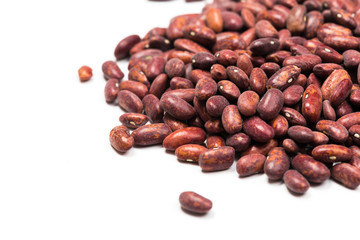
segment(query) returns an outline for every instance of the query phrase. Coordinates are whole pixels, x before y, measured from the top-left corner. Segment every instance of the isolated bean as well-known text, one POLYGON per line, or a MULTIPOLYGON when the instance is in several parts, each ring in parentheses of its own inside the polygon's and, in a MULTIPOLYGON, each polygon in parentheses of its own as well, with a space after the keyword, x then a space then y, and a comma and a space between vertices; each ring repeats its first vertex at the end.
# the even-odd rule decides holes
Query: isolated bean
POLYGON ((312 150, 312 156, 317 160, 324 162, 331 162, 329 163, 336 162, 343 162, 348 161, 351 159, 352 155, 352 151, 348 148, 344 146, 340 145, 331 144, 327 144, 325 145, 320 145, 316 147, 312 150))
POLYGON ((257 113, 258 111, 260 117, 264 120, 270 120, 275 118, 279 113, 283 106, 284 102, 284 98, 283 94, 279 89, 273 88, 274 89, 269 89, 263 96, 260 100, 257 106, 257 113))
POLYGON ((295 156, 291 162, 292 167, 295 169, 305 177, 309 182, 316 183, 321 183, 328 179, 330 176, 330 170, 322 163, 318 161, 317 161, 310 156, 308 155, 303 154, 295 156))
POLYGON ((225 141, 221 136, 215 135, 208 135, 206 141, 206 147, 209 149, 213 148, 217 148, 225 146, 225 141))
POLYGON ((166 150, 173 151, 174 151, 179 147, 186 144, 201 144, 205 141, 206 137, 206 134, 204 130, 200 128, 196 127, 189 127, 177 130, 170 134, 165 138, 163 142, 163 146, 166 150))
POLYGON ((284 173, 289 169, 290 163, 289 158, 286 153, 284 149, 281 147, 276 147, 269 151, 268 156, 265 162, 264 167, 264 171, 270 180, 280 180, 283 176, 284 173))
POLYGON ((119 119, 122 124, 126 127, 128 128, 135 129, 146 124, 148 121, 149 120, 147 116, 139 113, 125 113, 121 115, 119 119))
POLYGON ((78 69, 78 75, 81 82, 84 82, 90 80, 92 76, 92 69, 90 67, 86 66, 83 66, 78 69))
POLYGON ((340 182, 347 187, 353 189, 357 188, 360 184, 360 169, 357 168, 353 166, 348 163, 342 163, 334 166, 331 170, 331 175, 335 180, 340 182))
POLYGON ((301 175, 298 171, 294 170, 287 170, 284 175, 283 178, 285 184, 289 190, 295 193, 299 194, 303 194, 308 190, 310 186, 309 182, 305 179, 303 175, 301 175))
POLYGON ((212 203, 209 199, 205 198, 197 193, 188 191, 189 192, 184 192, 180 194, 179 198, 179 202, 180 202, 182 208, 188 211, 201 214, 207 213, 212 207, 212 203))
POLYGON ((210 149, 206 150, 200 154, 199 160, 199 164, 202 170, 203 171, 208 172, 224 170, 230 168, 234 161, 235 156, 235 152, 234 148, 226 146, 214 149, 210 149))
POLYGON ((124 126, 115 126, 111 131, 109 136, 110 142, 113 148, 119 152, 123 152, 122 153, 129 151, 128 150, 133 147, 134 141, 133 137, 129 135, 128 129, 124 126))
POLYGON ((243 177, 255 174, 263 171, 266 158, 264 155, 255 153, 256 154, 251 154, 241 157, 238 161, 236 165, 236 170, 240 177, 243 177))
POLYGON ((196 144, 186 144, 179 147, 175 150, 175 154, 178 159, 179 160, 184 162, 197 163, 198 163, 199 158, 200 154, 206 150, 206 149, 204 146, 196 144))

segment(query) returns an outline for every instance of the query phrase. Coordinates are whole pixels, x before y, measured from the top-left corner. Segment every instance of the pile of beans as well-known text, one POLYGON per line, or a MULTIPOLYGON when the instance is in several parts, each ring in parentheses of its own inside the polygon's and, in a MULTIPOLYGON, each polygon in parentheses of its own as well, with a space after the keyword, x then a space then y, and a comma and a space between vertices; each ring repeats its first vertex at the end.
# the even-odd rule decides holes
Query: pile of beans
POLYGON ((106 61, 101 68, 107 81, 105 88, 105 100, 110 103, 116 102, 126 113, 120 116, 121 125, 111 130, 110 141, 114 149, 120 152, 126 152, 135 145, 142 146, 161 144, 168 151, 173 151, 180 162, 197 163, 203 172, 226 170, 234 164, 236 151, 241 156, 236 163, 237 174, 242 177, 264 172, 272 181, 283 181, 291 192, 301 194, 307 191, 312 183, 322 183, 331 177, 350 189, 355 189, 360 183, 360 54, 359 50, 360 22, 360 1, 341 0, 250 0, 238 2, 226 0, 215 0, 212 4, 207 4, 199 14, 187 14, 174 17, 166 28, 157 27, 152 29, 142 38, 137 35, 131 35, 120 41, 115 50, 116 61, 130 56, 128 67, 128 80, 123 81, 124 75, 115 61, 106 61))

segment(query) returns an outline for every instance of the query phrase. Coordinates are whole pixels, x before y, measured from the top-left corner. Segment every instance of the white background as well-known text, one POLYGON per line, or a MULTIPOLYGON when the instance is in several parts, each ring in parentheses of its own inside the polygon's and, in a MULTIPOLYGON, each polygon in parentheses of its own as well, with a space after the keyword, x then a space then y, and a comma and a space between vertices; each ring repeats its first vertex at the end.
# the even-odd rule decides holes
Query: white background
MULTIPOLYGON (((171 17, 179 14, 200 12, 204 3, 187 3, 183 0, 164 2, 152 2, 144 0, 90 1, 1 1, 0 6, 0 102, 1 106, 0 131, 0 240, 18 239, 52 239, 87 239, 309 239, 359 239, 360 189, 352 191, 332 181, 327 181, 319 186, 312 186, 304 196, 300 197, 290 194, 282 182, 269 183, 265 175, 260 175, 239 179, 235 170, 235 163, 229 170, 213 173, 202 173, 198 166, 179 163, 173 154, 166 153, 160 146, 132 149, 126 154, 120 155, 111 148, 108 138, 109 131, 119 123, 118 119, 122 112, 119 107, 106 104, 103 95, 105 81, 102 76, 101 65, 104 61, 114 59, 113 51, 119 40, 131 34, 143 35, 150 29, 157 26, 166 27, 171 17), (179 206, 178 197, 181 191, 195 191, 213 200, 213 209, 205 216, 194 216, 183 212, 179 206), (82 83, 78 80, 77 70, 82 65, 92 66, 94 75, 90 82, 82 83)), ((120 66, 127 76, 126 61, 121 61, 120 66)))

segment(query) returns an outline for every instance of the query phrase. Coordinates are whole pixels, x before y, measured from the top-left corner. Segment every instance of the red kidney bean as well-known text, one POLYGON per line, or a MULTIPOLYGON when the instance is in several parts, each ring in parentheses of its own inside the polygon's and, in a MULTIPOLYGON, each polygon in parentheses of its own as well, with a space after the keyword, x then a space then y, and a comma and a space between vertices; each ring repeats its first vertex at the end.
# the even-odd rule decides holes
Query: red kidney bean
POLYGON ((301 69, 298 67, 294 65, 290 65, 282 68, 273 75, 269 79, 266 84, 266 88, 278 88, 279 90, 283 90, 293 84, 293 83, 300 74, 301 69))
POLYGON ((169 78, 178 77, 183 77, 185 73, 185 66, 184 62, 177 58, 172 58, 174 59, 170 59, 165 65, 165 72, 169 78))
POLYGON ((300 150, 300 149, 298 145, 294 140, 287 138, 288 139, 284 139, 282 143, 282 147, 284 148, 287 153, 292 154, 298 154, 300 150))
POLYGON ((324 133, 316 131, 313 131, 314 137, 312 144, 315 146, 327 144, 329 141, 329 139, 324 133))
POLYGON ((228 137, 226 140, 226 145, 229 146, 233 147, 235 150, 240 152, 245 150, 249 148, 251 141, 250 137, 243 133, 236 133, 236 134, 228 136, 228 137))
POLYGON ((269 151, 268 156, 265 162, 264 167, 264 171, 270 180, 280 180, 283 176, 285 172, 289 169, 290 163, 289 158, 286 153, 285 150, 281 147, 275 147, 269 151))
POLYGON ((177 89, 173 90, 170 90, 165 92, 162 97, 169 95, 171 95, 182 99, 187 102, 192 102, 194 98, 195 94, 195 89, 177 89))
POLYGON ((349 128, 349 134, 352 138, 354 143, 360 146, 360 125, 354 125, 349 128))
POLYGON ((259 97, 257 93, 249 90, 242 93, 238 99, 237 105, 241 114, 248 117, 251 116, 253 116, 256 112, 257 106, 259 102, 259 97))
POLYGON ((210 149, 206 150, 200 154, 199 160, 199 164, 202 170, 202 171, 209 172, 216 171, 225 170, 231 167, 234 161, 235 156, 235 152, 234 148, 226 146, 214 149, 210 149))
POLYGON ((263 143, 267 142, 274 137, 275 133, 274 134, 274 129, 261 119, 256 116, 254 116, 244 121, 243 126, 244 132, 249 136, 255 141, 258 142, 263 143))
POLYGON ((335 50, 328 46, 323 46, 319 45, 321 46, 317 46, 314 52, 317 56, 319 56, 324 63, 333 63, 338 64, 342 63, 343 59, 343 56, 335 50))
POLYGON ((309 182, 316 183, 321 183, 328 179, 330 176, 330 170, 322 163, 318 161, 317 161, 310 156, 308 155, 303 154, 295 156, 291 162, 292 167, 304 176, 309 182))
POLYGON ((251 28, 255 26, 255 17, 253 13, 248 9, 247 8, 243 8, 241 11, 241 16, 243 20, 245 25, 247 28, 251 28))
POLYGON ((104 93, 106 101, 106 102, 111 103, 115 101, 117 97, 117 95, 119 91, 119 86, 118 79, 117 79, 112 78, 108 80, 105 86, 104 93))
POLYGON ((227 66, 226 72, 229 79, 231 81, 241 90, 247 89, 249 85, 249 79, 245 72, 239 68, 234 66, 229 66, 228 68, 227 66))
POLYGON ((126 80, 128 81, 121 81, 119 84, 119 90, 127 90, 133 93, 139 97, 141 99, 146 95, 148 94, 148 88, 143 84, 139 82, 130 80, 126 80))
POLYGON ((128 79, 131 80, 136 81, 142 83, 148 88, 150 87, 150 82, 149 82, 147 77, 143 71, 138 67, 134 67, 130 69, 128 75, 128 79))
POLYGON ((255 31, 258 38, 278 38, 278 32, 275 28, 269 21, 265 20, 259 20, 255 25, 255 31))
POLYGON ((163 146, 166 150, 173 151, 174 151, 179 147, 186 144, 201 144, 205 141, 206 137, 206 134, 204 130, 200 128, 194 127, 189 127, 181 129, 175 131, 171 133, 167 136, 166 137, 163 142, 163 146))
POLYGON ((135 94, 130 91, 126 90, 122 90, 118 92, 117 99, 119 106, 121 107, 128 112, 130 112, 141 113, 143 110, 143 104, 140 98, 135 94))
POLYGON ((337 64, 331 63, 321 63, 323 64, 318 64, 314 66, 313 71, 313 72, 316 76, 320 78, 324 78, 324 79, 328 77, 335 69, 343 69, 343 67, 337 64))
POLYGON ((258 111, 260 117, 264 120, 270 120, 275 118, 279 113, 283 106, 284 102, 284 96, 282 92, 278 89, 274 88, 273 89, 269 89, 263 96, 260 100, 257 106, 257 113, 258 111))
POLYGON ((176 148, 175 153, 176 156, 180 161, 192 163, 198 163, 199 158, 200 154, 206 150, 206 149, 208 149, 203 146, 196 144, 186 144, 176 148))
POLYGON ((283 179, 285 184, 289 190, 295 193, 300 194, 304 194, 310 187, 310 186, 309 182, 305 179, 303 175, 301 175, 298 171, 294 170, 287 170, 283 176, 283 179))
POLYGON ((278 141, 274 139, 272 139, 266 143, 260 143, 254 144, 249 148, 246 150, 242 152, 242 156, 243 156, 254 153, 259 153, 265 155, 267 155, 269 151, 273 148, 278 146, 278 141))
POLYGON ((170 88, 174 90, 177 89, 183 89, 194 88, 194 87, 193 83, 189 80, 185 78, 179 77, 175 77, 170 80, 170 88))
POLYGON ((223 113, 224 110, 229 104, 228 100, 224 97, 219 95, 217 95, 210 97, 206 102, 206 109, 209 115, 213 117, 220 117, 223 113))
POLYGON ((324 99, 322 108, 323 110, 323 114, 325 119, 335 121, 336 119, 336 114, 334 109, 331 105, 329 100, 325 100, 324 99))
POLYGON ((263 172, 264 166, 264 165, 266 158, 264 155, 255 153, 256 154, 251 154, 241 157, 238 161, 236 165, 236 170, 240 177, 243 177, 251 175, 258 173, 263 172))
POLYGON ((237 31, 241 30, 244 24, 242 19, 237 13, 228 11, 223 11, 221 13, 223 21, 223 29, 229 31, 237 31))
POLYGON ((304 89, 302 86, 297 85, 293 85, 284 90, 283 94, 284 96, 284 101, 285 105, 290 106, 297 104, 301 99, 303 95, 304 89))
POLYGON ((151 85, 149 90, 149 94, 152 94, 159 98, 161 97, 161 96, 165 91, 168 85, 167 75, 163 73, 163 74, 158 75, 154 80, 151 85))
POLYGON ((303 94, 302 101, 302 113, 304 117, 309 123, 313 123, 317 122, 320 118, 322 110, 322 97, 321 90, 318 86, 314 84, 310 84, 305 90, 303 94))
POLYGON ((215 135, 208 135, 206 141, 206 147, 209 149, 213 148, 217 148, 225 146, 225 141, 221 136, 215 135))
POLYGON ((164 112, 161 106, 160 101, 156 96, 152 94, 149 94, 145 96, 142 101, 144 108, 144 110, 146 114, 149 118, 152 123, 156 123, 161 122, 164 115, 164 112))
POLYGON ((209 70, 213 64, 215 64, 217 60, 215 56, 213 54, 205 52, 198 52, 193 55, 191 61, 193 67, 196 68, 205 70, 209 70))
POLYGON ((116 62, 112 61, 107 61, 103 63, 102 68, 103 73, 105 78, 107 79, 114 78, 119 80, 119 81, 123 79, 124 75, 125 74, 121 71, 116 62))
POLYGON ((185 122, 177 119, 171 116, 170 114, 166 113, 163 116, 163 122, 168 125, 171 129, 173 131, 174 131, 188 127, 189 127, 185 122))
POLYGON ((147 116, 142 114, 136 113, 125 113, 120 116, 119 120, 124 126, 128 128, 135 129, 146 124, 148 121, 149 120, 147 116))
POLYGON ((201 26, 193 24, 189 24, 183 28, 183 32, 184 36, 185 37, 204 46, 209 46, 213 45, 216 41, 216 36, 215 32, 211 29, 205 26, 201 26))
MULTIPOLYGON (((316 34, 318 30, 324 22, 324 18, 320 11, 311 11, 308 6, 305 5, 307 9, 308 13, 306 14, 306 18, 305 37, 308 39, 316 37, 316 34)), ((318 3, 317 1, 313 1, 311 2, 318 3)))
POLYGON ((152 58, 147 65, 147 67, 145 71, 145 74, 150 81, 154 80, 157 76, 164 72, 164 69, 166 62, 164 58, 160 56, 156 56, 152 58))
POLYGON ((331 170, 331 175, 335 180, 340 182, 347 187, 353 189, 357 188, 360 184, 360 169, 357 168, 353 166, 348 163, 342 163, 334 166, 331 170))
POLYGON ((211 76, 214 80, 218 81, 227 79, 226 68, 223 66, 219 64, 214 64, 210 69, 211 76))
POLYGON ((186 78, 190 80, 196 85, 198 81, 200 81, 202 79, 207 78, 211 78, 212 76, 210 72, 203 70, 199 69, 195 69, 190 72, 189 76, 186 76, 186 78))
POLYGON ((236 66, 245 72, 247 76, 251 76, 250 75, 253 69, 253 65, 251 61, 250 57, 244 54, 243 54, 238 57, 236 62, 236 66))
POLYGON ((346 98, 350 95, 352 88, 352 81, 349 79, 343 79, 343 80, 339 82, 333 90, 330 95, 330 99, 329 99, 332 106, 336 106, 335 107, 339 105, 343 102, 344 102, 346 98))
POLYGON ((90 80, 92 76, 92 70, 90 67, 86 66, 83 66, 78 69, 78 73, 80 81, 83 82, 90 80))
POLYGON ((280 112, 287 120, 291 125, 297 125, 306 126, 307 123, 305 118, 299 112, 294 109, 286 107, 283 107, 280 112))
POLYGON ((334 121, 328 120, 320 120, 316 125, 316 129, 321 132, 322 132, 328 136, 331 140, 337 143, 344 143, 347 139, 349 135, 348 136, 348 132, 346 128, 340 124, 334 121))
POLYGON ((223 81, 219 81, 217 85, 218 85, 218 90, 221 95, 225 97, 228 101, 232 102, 237 101, 240 95, 240 91, 236 85, 230 81, 226 80, 221 80, 223 81))
MULTIPOLYGON (((279 70, 280 70, 280 66, 278 64, 270 62, 268 62, 263 64, 259 67, 263 70, 267 77, 271 77, 273 74, 279 70)), ((251 79, 250 81, 250 87, 251 85, 251 79)))
POLYGON ((188 103, 184 100, 176 96, 174 96, 169 94, 167 95, 163 95, 161 99, 160 100, 160 104, 163 110, 171 115, 177 119, 182 120, 186 120, 190 119, 195 116, 195 109, 188 103))
POLYGON ((184 209, 191 212, 201 214, 207 213, 212 207, 212 202, 208 199, 194 192, 188 191, 180 194, 179 199, 181 206, 184 209))
POLYGON ((169 126, 163 123, 158 123, 154 124, 150 124, 142 126, 138 128, 131 133, 131 135, 134 139, 134 141, 135 145, 146 146, 158 144, 162 143, 165 138, 172 132, 169 126))
POLYGON ((283 66, 296 66, 300 68, 303 73, 306 73, 312 71, 314 66, 321 63, 321 59, 319 56, 315 55, 301 55, 299 56, 290 56, 285 58, 283 62, 283 66))
POLYGON ((242 119, 238 109, 236 105, 228 105, 223 110, 221 118, 223 127, 228 134, 233 134, 241 131, 242 127, 242 119))
POLYGON ((290 137, 299 143, 309 143, 313 142, 314 138, 314 135, 312 130, 306 127, 302 126, 293 126, 289 128, 287 134, 288 132, 289 137, 290 137))
POLYGON ((265 93, 266 89, 266 83, 268 80, 268 79, 265 72, 260 68, 253 68, 251 72, 249 81, 250 87, 251 91, 252 90, 261 96, 262 95, 265 93))
POLYGON ((261 56, 265 56, 271 53, 276 51, 279 48, 280 44, 279 40, 275 38, 261 38, 252 42, 249 46, 250 52, 251 50, 253 54, 261 56))
POLYGON ((350 113, 346 115, 343 116, 337 120, 337 124, 338 123, 342 125, 346 128, 348 129, 352 126, 355 125, 360 124, 360 112, 353 112, 355 113, 350 113))
POLYGON ((328 144, 324 145, 320 145, 316 147, 312 150, 312 156, 316 159, 320 161, 329 163, 336 162, 341 162, 348 161, 351 159, 352 155, 352 151, 348 148, 344 146, 340 145, 331 144, 328 144))
POLYGON ((216 82, 212 79, 208 78, 205 78, 198 81, 195 87, 195 97, 202 101, 206 100, 212 96, 216 94, 217 90, 217 86, 216 82))
POLYGON ((110 142, 113 148, 119 152, 124 153, 128 151, 134 144, 134 140, 132 136, 130 136, 128 129, 124 126, 116 126, 111 130, 109 138, 110 140, 110 142))
POLYGON ((115 50, 114 54, 117 60, 120 60, 128 56, 129 54, 130 49, 141 40, 139 36, 137 35, 131 35, 121 40, 116 47, 115 50))
POLYGON ((271 121, 269 123, 270 126, 274 129, 275 137, 279 138, 285 136, 288 130, 288 121, 283 116, 279 115, 271 121))
POLYGON ((222 125, 222 123, 221 119, 211 119, 207 121, 206 121, 204 125, 205 128, 208 133, 213 134, 219 134, 224 132, 225 131, 222 125))

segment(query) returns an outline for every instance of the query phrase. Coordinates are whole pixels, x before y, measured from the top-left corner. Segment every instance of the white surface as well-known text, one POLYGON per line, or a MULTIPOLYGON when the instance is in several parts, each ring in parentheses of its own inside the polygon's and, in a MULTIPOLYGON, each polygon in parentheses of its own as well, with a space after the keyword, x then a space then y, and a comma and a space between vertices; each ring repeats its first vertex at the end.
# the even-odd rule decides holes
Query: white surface
MULTIPOLYGON (((150 29, 157 26, 166 27, 171 17, 183 13, 199 12, 204 3, 187 3, 182 0, 166 2, 150 2, 145 0, 89 1, 3 1, 0 5, 1 36, 0 41, 0 100, 1 104, 0 139, 0 240, 45 239, 87 239, 271 239, 358 239, 360 189, 352 191, 332 181, 313 187, 302 197, 292 196, 281 182, 269 184, 265 174, 242 179, 237 178, 235 166, 226 171, 204 174, 197 166, 179 163, 173 154, 168 154, 159 146, 133 149, 124 155, 117 154, 110 146, 108 139, 109 131, 117 124, 121 111, 118 107, 106 104, 103 95, 104 80, 101 71, 101 63, 113 58, 113 51, 119 40, 128 35, 136 33, 142 36, 150 29), (178 197, 181 192, 187 190, 195 191, 213 200, 213 209, 206 216, 198 217, 184 213, 179 206, 178 197), (80 84, 76 71, 83 65, 92 66, 94 75, 91 81, 80 84)), ((119 64, 127 75, 125 61, 119 64)))

